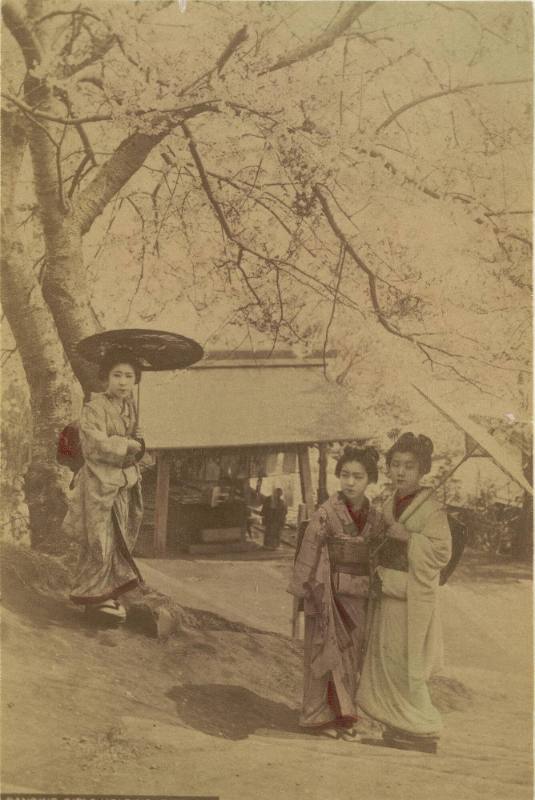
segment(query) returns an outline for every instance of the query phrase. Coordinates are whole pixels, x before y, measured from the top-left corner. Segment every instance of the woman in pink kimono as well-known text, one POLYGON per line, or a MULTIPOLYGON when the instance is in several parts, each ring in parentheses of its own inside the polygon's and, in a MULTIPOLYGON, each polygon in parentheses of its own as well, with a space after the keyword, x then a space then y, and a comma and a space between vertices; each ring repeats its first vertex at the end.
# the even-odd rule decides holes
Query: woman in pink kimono
POLYGON ((340 480, 340 491, 328 499, 312 516, 297 554, 289 591, 304 601, 305 624, 304 645, 304 688, 300 725, 310 731, 334 738, 355 739, 354 725, 357 719, 356 694, 364 646, 370 572, 370 548, 380 534, 382 527, 381 517, 371 506, 365 494, 368 483, 377 481, 378 452, 372 448, 359 449, 346 447, 336 466, 335 474, 340 480))
POLYGON ((86 610, 112 617, 119 621, 125 617, 125 611, 117 597, 143 583, 141 576, 131 554, 139 531, 143 511, 138 460, 143 455, 144 443, 136 436, 137 418, 132 389, 140 381, 141 369, 132 352, 126 349, 114 348, 106 354, 101 365, 100 377, 107 385, 106 392, 95 394, 83 407, 79 427, 84 463, 77 475, 66 523, 71 529, 73 537, 81 543, 80 562, 71 595, 72 602, 85 606, 86 610))
POLYGON ((421 477, 430 471, 433 445, 429 437, 407 433, 401 436, 386 455, 388 470, 396 491, 385 503, 383 510, 386 526, 386 544, 380 549, 377 576, 379 587, 378 596, 374 603, 371 632, 358 693, 358 705, 370 716, 384 725, 383 745, 435 753, 442 723, 439 712, 432 703, 427 683, 441 656, 441 642, 437 606, 440 572, 449 562, 451 554, 451 535, 445 511, 429 490, 420 487, 421 477))

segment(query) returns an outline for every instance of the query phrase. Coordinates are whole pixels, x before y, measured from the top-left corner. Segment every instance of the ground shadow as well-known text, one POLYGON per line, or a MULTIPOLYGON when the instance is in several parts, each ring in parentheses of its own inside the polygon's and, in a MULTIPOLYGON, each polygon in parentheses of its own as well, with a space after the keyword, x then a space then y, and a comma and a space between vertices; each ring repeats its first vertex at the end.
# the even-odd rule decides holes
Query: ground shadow
POLYGON ((66 595, 59 591, 57 587, 52 588, 47 591, 42 591, 30 584, 31 576, 25 575, 23 569, 18 570, 13 564, 4 564, 2 570, 2 604, 5 609, 22 617, 25 623, 41 630, 49 628, 58 627, 79 632, 91 638, 97 637, 103 631, 115 629, 118 624, 114 621, 98 620, 85 613, 85 609, 72 604, 66 595))
POLYGON ((531 562, 516 560, 507 555, 490 554, 467 549, 463 554, 460 564, 447 583, 452 584, 462 582, 478 582, 499 583, 503 585, 524 580, 531 580, 533 576, 533 567, 531 562))
MULTIPOLYGON (((219 562, 230 561, 235 562, 239 561, 248 562, 269 561, 292 562, 295 554, 294 548, 286 543, 282 543, 280 547, 275 550, 266 550, 261 547, 241 552, 229 552, 209 553, 201 555, 194 554, 182 553, 176 550, 169 550, 165 557, 168 560, 180 560, 192 562, 203 561, 214 561, 219 562)), ((153 556, 141 556, 147 558, 153 561, 153 556)))
POLYGON ((2 605, 7 609, 24 617, 26 622, 40 628, 55 624, 61 624, 67 627, 80 627, 80 621, 83 617, 83 612, 68 603, 67 598, 63 599, 55 589, 45 593, 38 590, 31 584, 32 576, 25 575, 24 563, 19 570, 13 563, 3 564, 2 571, 2 605))
POLYGON ((464 711, 473 705, 473 691, 457 679, 440 674, 432 676, 429 685, 430 692, 433 703, 441 713, 447 713, 453 711, 464 711))
POLYGON ((166 694, 176 703, 177 713, 183 723, 208 735, 220 736, 233 740, 243 739, 258 731, 268 729, 293 733, 299 731, 298 722, 299 711, 282 703, 278 703, 258 695, 243 687, 215 684, 176 686, 166 694))

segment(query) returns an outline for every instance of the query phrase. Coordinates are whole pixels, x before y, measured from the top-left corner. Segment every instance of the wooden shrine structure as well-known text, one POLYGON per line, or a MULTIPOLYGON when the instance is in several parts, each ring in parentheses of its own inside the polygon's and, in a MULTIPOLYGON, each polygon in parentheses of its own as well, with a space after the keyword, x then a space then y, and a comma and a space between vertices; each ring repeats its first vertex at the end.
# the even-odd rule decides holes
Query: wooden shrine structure
POLYGON ((291 352, 257 353, 255 352, 211 353, 202 361, 184 371, 173 373, 144 373, 140 388, 141 424, 148 452, 155 458, 156 470, 153 507, 151 556, 165 557, 168 551, 170 495, 174 462, 200 453, 257 458, 277 453, 294 454, 299 473, 303 506, 302 515, 308 516, 314 509, 317 497, 320 502, 326 498, 327 448, 336 443, 368 441, 371 435, 363 426, 355 397, 341 386, 325 379, 323 357, 298 358, 291 352), (312 479, 311 450, 314 446, 319 458, 319 485, 316 493, 312 479))

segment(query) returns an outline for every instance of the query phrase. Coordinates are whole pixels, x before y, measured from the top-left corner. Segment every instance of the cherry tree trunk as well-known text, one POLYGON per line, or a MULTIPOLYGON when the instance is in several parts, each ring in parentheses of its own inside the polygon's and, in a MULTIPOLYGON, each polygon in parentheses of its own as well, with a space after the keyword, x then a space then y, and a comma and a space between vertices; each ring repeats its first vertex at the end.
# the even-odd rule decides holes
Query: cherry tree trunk
POLYGON ((72 379, 54 321, 42 295, 37 273, 26 250, 24 241, 18 237, 16 222, 16 185, 27 143, 26 124, 15 115, 2 111, 2 182, 4 197, 2 221, 1 290, 2 306, 16 343, 29 386, 33 421, 31 441, 31 460, 25 476, 25 493, 30 519, 30 538, 33 547, 51 553, 63 553, 71 546, 61 529, 67 506, 66 489, 68 482, 67 471, 57 465, 55 458, 58 433, 72 416, 72 379))

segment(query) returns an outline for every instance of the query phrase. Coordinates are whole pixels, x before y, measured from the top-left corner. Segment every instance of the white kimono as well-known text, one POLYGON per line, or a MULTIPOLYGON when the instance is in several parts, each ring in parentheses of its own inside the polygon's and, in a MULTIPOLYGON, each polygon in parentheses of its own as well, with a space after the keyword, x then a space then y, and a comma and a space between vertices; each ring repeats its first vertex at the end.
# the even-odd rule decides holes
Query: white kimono
MULTIPOLYGON (((407 549, 408 572, 379 566, 376 571, 381 582, 380 596, 375 602, 371 632, 357 696, 358 705, 371 717, 391 727, 410 734, 436 736, 442 728, 441 716, 431 701, 427 683, 442 653, 442 645, 437 604, 440 570, 447 565, 451 556, 451 536, 446 513, 434 497, 427 497, 424 503, 421 491, 399 517, 399 522, 404 524, 409 534, 407 549)), ((386 503, 392 507, 395 498, 391 498, 386 503)))

